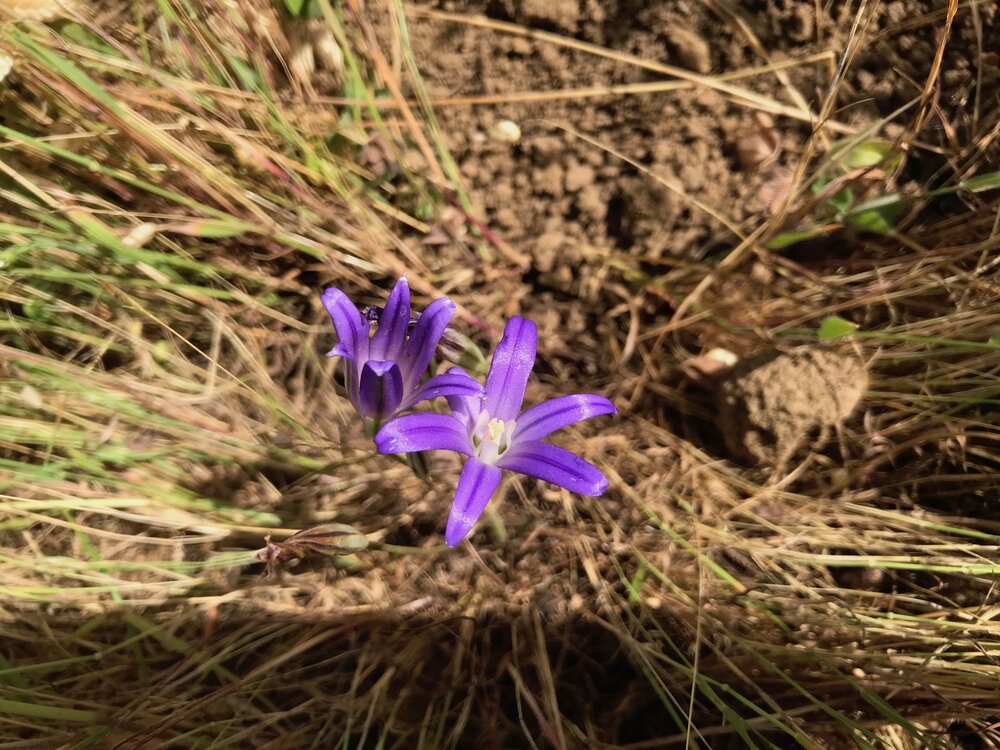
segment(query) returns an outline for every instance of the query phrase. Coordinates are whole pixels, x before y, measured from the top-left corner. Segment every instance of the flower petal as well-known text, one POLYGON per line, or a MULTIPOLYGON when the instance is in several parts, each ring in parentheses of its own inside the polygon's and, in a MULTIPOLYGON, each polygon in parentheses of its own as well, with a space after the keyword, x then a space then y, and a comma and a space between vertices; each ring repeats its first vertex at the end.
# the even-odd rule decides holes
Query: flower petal
POLYGON ((414 386, 426 371, 429 365, 439 341, 455 312, 455 305, 447 296, 433 301, 420 316, 415 325, 412 333, 406 343, 403 357, 404 375, 410 387, 414 386))
POLYGON ((541 479, 580 494, 586 495, 599 496, 607 489, 608 480, 596 467, 573 453, 553 445, 538 441, 515 441, 515 445, 496 462, 498 467, 541 479))
POLYGON ((359 388, 359 402, 356 406, 362 415, 380 421, 392 416, 397 410, 403 398, 403 386, 400 368, 393 360, 382 361, 368 360, 361 369, 359 388))
POLYGON ((617 413, 617 409, 610 400, 602 396, 590 394, 576 394, 555 398, 529 408, 517 418, 514 439, 518 441, 527 440, 539 440, 561 428, 592 417, 617 413))
POLYGON ((470 457, 473 452, 473 447, 467 431, 459 421, 450 415, 427 413, 417 413, 401 416, 390 421, 375 435, 375 442, 378 452, 382 454, 392 454, 414 452, 429 450, 450 450, 470 457))
POLYGON ((460 477, 446 527, 446 542, 449 547, 454 547, 467 536, 481 515, 499 485, 502 473, 496 466, 486 464, 475 458, 470 458, 465 464, 460 477))
POLYGON ((405 340, 410 320, 410 290, 405 275, 396 283, 378 322, 377 330, 371 340, 369 356, 374 359, 387 359, 398 360, 402 358, 403 344, 405 340))
MULTIPOLYGON (((480 387, 480 392, 474 396, 456 395, 448 396, 447 401, 453 415, 465 425, 466 430, 471 430, 481 412, 484 398, 484 391, 480 387)), ((470 377, 462 368, 453 367, 448 370, 448 374, 457 373, 470 377)))
POLYGON ((368 356, 368 338, 369 326, 351 300, 341 290, 334 288, 328 288, 322 294, 321 301, 331 318, 339 340, 328 356, 339 356, 353 359, 357 362, 364 362, 368 356))
POLYGON ((534 322, 515 316, 508 321, 502 339, 495 349, 486 383, 486 400, 484 406, 491 418, 496 418, 505 422, 518 416, 528 378, 534 363, 537 343, 537 328, 534 322))
POLYGON ((359 372, 355 360, 351 357, 343 357, 345 386, 350 400, 357 410, 359 407, 360 401, 359 386, 359 372))
POLYGON ((397 411, 407 411, 420 402, 443 396, 460 398, 468 397, 481 399, 483 392, 482 386, 463 371, 453 368, 446 373, 437 375, 425 382, 405 398, 397 411))

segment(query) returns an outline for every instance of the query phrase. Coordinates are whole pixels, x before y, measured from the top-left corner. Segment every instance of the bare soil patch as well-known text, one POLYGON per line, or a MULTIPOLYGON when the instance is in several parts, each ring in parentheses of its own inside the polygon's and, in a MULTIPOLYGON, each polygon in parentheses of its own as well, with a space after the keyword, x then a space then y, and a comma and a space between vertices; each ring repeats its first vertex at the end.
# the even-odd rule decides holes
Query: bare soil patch
MULTIPOLYGON (((699 263, 723 250, 733 235, 706 211, 707 207, 746 233, 766 219, 782 177, 797 166, 814 122, 777 115, 771 139, 777 157, 762 166, 740 158, 747 139, 761 131, 754 114, 774 103, 816 114, 830 86, 834 60, 850 39, 853 10, 845 6, 797 0, 777 3, 627 2, 506 2, 440 4, 469 18, 480 13, 498 25, 475 25, 418 13, 410 15, 414 50, 431 95, 439 100, 490 95, 502 101, 496 105, 440 106, 439 114, 450 145, 482 216, 508 241, 531 255, 536 289, 579 292, 591 271, 625 256, 630 267, 654 273, 681 262, 699 263), (546 31, 696 74, 734 72, 833 52, 827 59, 731 81, 757 102, 695 82, 686 90, 615 96, 586 96, 546 102, 519 101, 524 95, 663 80, 663 75, 624 60, 610 60, 518 32, 546 31), (498 143, 488 135, 501 118, 520 124, 524 137, 516 144, 498 143), (604 150, 566 130, 596 139, 604 150)), ((930 72, 945 4, 940 2, 878 3, 867 21, 863 45, 855 51, 840 85, 834 116, 850 133, 872 126, 918 98, 930 72)), ((969 106, 999 75, 987 41, 1000 35, 997 7, 981 6, 976 24, 969 13, 956 20, 944 62, 936 115, 949 126, 930 128, 921 135, 934 147, 953 146, 979 124, 969 106)), ((942 168, 943 159, 923 151, 900 180, 923 180, 942 168)), ((871 134, 892 138, 904 132, 905 114, 871 134)), ((982 172, 998 164, 995 146, 976 166, 982 172)))

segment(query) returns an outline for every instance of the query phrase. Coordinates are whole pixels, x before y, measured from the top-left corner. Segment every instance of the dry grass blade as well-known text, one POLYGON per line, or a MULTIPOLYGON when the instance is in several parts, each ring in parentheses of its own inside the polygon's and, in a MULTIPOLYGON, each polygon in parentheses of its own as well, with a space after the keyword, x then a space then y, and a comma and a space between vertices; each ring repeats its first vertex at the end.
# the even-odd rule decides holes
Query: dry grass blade
POLYGON ((1000 748, 1000 522, 1000 342, 998 196, 1000 113, 989 92, 991 39, 1000 17, 987 3, 935 5, 901 19, 894 3, 802 4, 827 26, 793 50, 773 49, 784 3, 749 24, 735 5, 713 0, 735 49, 715 76, 660 62, 656 4, 473 3, 491 18, 410 4, 310 3, 313 18, 294 18, 295 2, 175 0, 99 4, 42 26, 22 15, 44 4, 7 0, 18 21, 0 26, 0 47, 15 60, 0 92, 0 510, 0 746, 14 748, 470 747, 632 748, 1000 748), (538 361, 525 404, 576 391, 607 394, 621 415, 552 436, 607 474, 610 491, 595 499, 512 474, 467 546, 448 550, 441 534, 459 463, 433 454, 425 478, 373 451, 326 355, 335 339, 318 295, 333 284, 364 305, 383 305, 388 282, 405 271, 421 306, 444 289, 459 306, 457 347, 491 349, 506 317, 521 313, 539 323, 538 361), (690 357, 717 348, 733 360, 806 346, 847 357, 867 374, 858 409, 806 435, 785 460, 753 465, 727 448, 711 379, 693 380, 690 357), (726 178, 751 197, 772 175, 738 167, 732 153, 749 108, 781 115, 772 135, 789 188, 771 217, 706 189, 726 178), (845 230, 862 194, 903 206, 889 232, 845 230), (866 76, 898 37, 912 46, 890 97, 866 76), (836 169, 856 149, 872 143, 908 153, 904 163, 836 169), (764 240, 823 219, 829 234, 775 251, 764 240), (489 140, 499 114, 525 126, 519 139, 489 140), (823 213, 849 189, 856 201, 833 218, 823 213), (830 318, 840 338, 817 342, 830 318), (826 132, 852 136, 829 149, 826 132))

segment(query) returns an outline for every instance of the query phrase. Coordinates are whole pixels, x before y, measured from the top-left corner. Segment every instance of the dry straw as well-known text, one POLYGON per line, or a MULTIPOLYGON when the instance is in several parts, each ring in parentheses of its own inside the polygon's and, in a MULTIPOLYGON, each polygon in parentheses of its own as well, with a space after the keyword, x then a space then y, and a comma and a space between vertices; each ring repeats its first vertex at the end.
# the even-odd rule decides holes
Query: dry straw
MULTIPOLYGON (((714 212, 724 254, 654 263, 622 248, 587 258, 579 285, 562 290, 543 326, 533 400, 559 394, 582 373, 623 412, 611 429, 569 428, 564 439, 611 480, 605 498, 576 498, 535 481, 508 479, 497 514, 483 521, 472 546, 446 551, 440 534, 452 487, 374 455, 324 357, 333 342, 317 292, 334 284, 369 304, 384 299, 386 281, 405 272, 421 305, 445 292, 460 305, 456 326, 490 349, 508 308, 537 302, 521 254, 481 233, 427 90, 408 34, 432 20, 610 57, 665 80, 611 90, 608 96, 668 96, 682 85, 714 88, 740 111, 765 110, 804 140, 816 118, 833 123, 838 82, 853 72, 851 56, 832 46, 815 54, 845 62, 813 110, 787 93, 784 64, 763 61, 774 86, 763 87, 756 67, 705 77, 525 27, 406 6, 388 13, 317 3, 341 53, 349 91, 336 110, 289 84, 282 21, 269 1, 136 3, 100 27, 82 19, 72 35, 35 24, 7 25, 1 33, 18 56, 18 88, 0 90, 0 235, 0 640, 0 745, 7 747, 525 747, 958 747, 966 739, 998 747, 1000 600, 997 596, 1000 368, 996 194, 962 193, 949 205, 919 201, 895 236, 835 234, 833 242, 777 253, 762 244, 781 224, 746 226, 655 172, 693 210, 714 212), (810 343, 827 315, 860 325, 850 340, 828 344, 860 352, 871 373, 858 413, 778 473, 731 460, 717 431, 711 396, 684 376, 682 362, 711 347, 738 353, 810 343), (368 535, 370 548, 354 556, 310 554, 265 582, 251 556, 265 538, 344 523, 368 535), (429 250, 421 243, 431 229, 456 240, 429 250), (583 310, 581 330, 562 325, 583 310)), ((977 120, 948 123, 963 139, 933 183, 906 182, 915 197, 965 179, 995 157, 997 108, 982 88, 977 120)), ((788 197, 788 217, 809 209, 809 181, 828 154, 818 137, 788 197)), ((864 4, 829 36, 861 49, 878 36, 864 4)), ((958 27, 985 7, 973 4, 922 21, 953 26, 935 58, 945 74, 958 27)), ((927 122, 940 107, 929 78, 914 88, 914 106, 927 122)), ((611 135, 586 142, 643 167, 611 135)), ((712 2, 743 39, 748 28, 726 3, 712 2)), ((912 161, 930 153, 903 127, 912 161)), ((485 106, 480 98, 454 96, 453 106, 485 106)), ((602 92, 573 87, 580 102, 602 92)))

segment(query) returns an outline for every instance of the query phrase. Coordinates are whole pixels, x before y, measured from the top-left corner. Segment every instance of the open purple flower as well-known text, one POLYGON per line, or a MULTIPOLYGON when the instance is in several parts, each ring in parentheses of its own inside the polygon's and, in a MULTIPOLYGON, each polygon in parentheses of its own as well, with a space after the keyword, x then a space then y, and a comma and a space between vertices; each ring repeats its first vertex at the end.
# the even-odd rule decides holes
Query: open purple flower
POLYGON ((572 453, 541 440, 557 430, 590 417, 615 413, 616 409, 608 399, 597 395, 579 394, 560 397, 544 402, 519 413, 528 379, 535 360, 538 329, 532 321, 517 316, 508 322, 502 339, 494 353, 485 388, 485 398, 456 394, 448 398, 453 415, 427 413, 404 415, 387 423, 374 438, 380 454, 392 454, 440 449, 454 451, 469 457, 461 474, 446 528, 446 543, 453 547, 468 535, 499 485, 503 469, 539 478, 583 495, 601 495, 608 486, 608 480, 596 467, 572 453))
POLYGON ((339 340, 327 356, 340 356, 344 362, 346 387, 351 401, 362 416, 379 424, 425 400, 441 396, 464 397, 481 397, 482 387, 464 372, 454 370, 430 378, 421 385, 420 380, 429 366, 437 345, 454 313, 455 305, 446 297, 433 301, 411 329, 410 289, 404 276, 396 284, 383 311, 379 314, 375 334, 369 337, 371 324, 343 292, 335 288, 325 289, 321 299, 331 318, 339 340))

